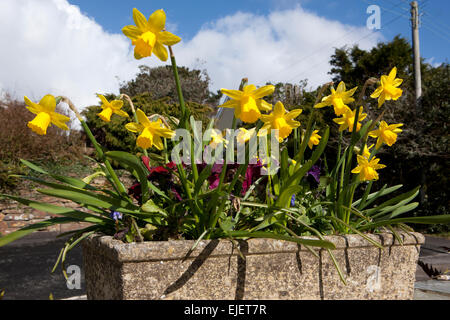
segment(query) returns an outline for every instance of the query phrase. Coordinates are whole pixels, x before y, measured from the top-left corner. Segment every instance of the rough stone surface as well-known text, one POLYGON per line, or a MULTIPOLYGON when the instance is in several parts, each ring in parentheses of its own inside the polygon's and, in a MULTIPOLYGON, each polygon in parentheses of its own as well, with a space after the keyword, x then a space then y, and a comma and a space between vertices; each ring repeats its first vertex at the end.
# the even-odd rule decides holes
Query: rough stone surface
POLYGON ((336 250, 332 251, 347 283, 343 285, 328 250, 314 248, 317 257, 304 247, 290 242, 270 239, 254 239, 238 241, 240 251, 245 258, 241 257, 230 241, 222 240, 201 241, 195 250, 187 258, 186 256, 195 241, 176 241, 152 242, 125 244, 108 236, 92 236, 83 242, 83 255, 87 295, 88 299, 190 299, 194 300, 211 299, 280 299, 284 300, 295 299, 413 299, 416 265, 421 245, 425 238, 419 233, 401 233, 403 246, 390 233, 367 236, 383 244, 383 249, 374 246, 359 235, 333 236, 324 237, 336 245, 336 250))

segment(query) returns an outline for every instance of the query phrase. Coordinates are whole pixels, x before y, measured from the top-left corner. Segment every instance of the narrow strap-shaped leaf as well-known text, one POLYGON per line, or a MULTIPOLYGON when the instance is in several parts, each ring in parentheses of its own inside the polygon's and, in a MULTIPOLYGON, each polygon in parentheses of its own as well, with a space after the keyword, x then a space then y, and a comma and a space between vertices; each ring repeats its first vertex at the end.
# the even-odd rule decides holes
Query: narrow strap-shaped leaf
POLYGON ((302 188, 302 186, 298 185, 292 185, 294 186, 290 186, 284 189, 281 193, 275 204, 279 207, 288 207, 288 206, 290 203, 292 196, 293 195, 299 192, 302 188))
POLYGON ((21 162, 33 170, 38 172, 49 176, 61 182, 66 183, 75 187, 80 188, 94 190, 98 190, 98 189, 94 187, 80 179, 72 177, 63 176, 52 174, 49 173, 40 167, 26 160, 22 159, 20 159, 21 162))
POLYGON ((213 165, 211 164, 209 164, 203 169, 198 178, 195 185, 193 197, 197 196, 205 180, 210 176, 212 169, 213 165))
POLYGON ((441 215, 432 216, 414 217, 408 217, 391 219, 378 221, 359 227, 360 230, 372 229, 383 226, 388 225, 392 225, 402 223, 426 224, 445 224, 450 223, 450 214, 443 214, 441 215))
MULTIPOLYGON (((414 189, 408 192, 404 193, 385 202, 374 208, 370 209, 364 210, 365 211, 367 215, 371 215, 378 216, 380 212, 386 213, 386 211, 382 211, 382 209, 387 208, 388 212, 390 208, 396 209, 398 207, 399 203, 405 200, 406 200, 406 203, 410 201, 415 198, 418 194, 419 192, 420 186, 419 186, 414 189)), ((405 203, 405 202, 401 204, 400 205, 406 204, 405 203)))
POLYGON ((115 199, 100 196, 100 195, 83 192, 85 190, 75 190, 53 189, 37 189, 38 192, 51 196, 70 200, 77 203, 81 204, 90 205, 101 208, 105 208, 111 210, 119 211, 125 213, 139 211, 139 208, 129 203, 126 203, 125 206, 122 206, 124 203, 115 199))
POLYGON ((30 225, 8 234, 0 238, 0 247, 5 245, 11 242, 21 238, 31 233, 40 229, 43 229, 56 224, 61 224, 74 222, 78 222, 79 220, 71 218, 63 217, 57 217, 43 221, 30 225))
POLYGON ((276 234, 271 232, 255 231, 256 232, 242 231, 229 231, 228 234, 235 238, 268 238, 287 241, 293 242, 306 245, 325 248, 332 249, 336 249, 335 245, 331 242, 324 240, 307 239, 301 238, 297 238, 285 235, 276 234))
POLYGON ((367 240, 367 241, 380 248, 383 249, 383 246, 379 243, 361 232, 352 226, 346 223, 340 219, 336 217, 330 216, 329 218, 334 220, 340 223, 349 229, 362 237, 367 240))
MULTIPOLYGON (((369 194, 366 200, 365 204, 361 205, 361 208, 358 208, 361 210, 365 208, 375 201, 377 199, 382 196, 384 196, 390 193, 394 192, 404 186, 400 184, 386 189, 387 185, 384 185, 379 191, 369 194)), ((361 199, 354 202, 353 205, 354 206, 358 205, 360 203, 361 199)))
MULTIPOLYGON (((117 161, 121 164, 124 164, 129 167, 136 171, 139 179, 139 183, 141 184, 142 196, 142 201, 145 202, 149 199, 149 185, 147 177, 148 175, 147 169, 143 165, 140 159, 134 155, 130 153, 121 151, 110 151, 105 153, 106 157, 117 161)), ((129 168, 127 169, 131 172, 129 168)))
POLYGON ((52 214, 61 215, 80 221, 94 223, 99 223, 103 224, 112 222, 112 220, 108 219, 88 213, 68 208, 40 202, 27 199, 10 195, 2 194, 1 195, 9 198, 32 208, 45 212, 52 214))

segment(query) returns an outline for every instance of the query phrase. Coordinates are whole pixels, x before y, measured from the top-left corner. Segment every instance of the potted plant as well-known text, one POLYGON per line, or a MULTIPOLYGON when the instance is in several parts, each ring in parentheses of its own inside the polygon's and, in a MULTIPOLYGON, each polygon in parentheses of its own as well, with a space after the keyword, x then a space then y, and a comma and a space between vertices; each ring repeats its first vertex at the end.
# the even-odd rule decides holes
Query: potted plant
POLYGON ((396 78, 396 68, 379 79, 368 79, 355 102, 356 87, 348 91, 342 81, 335 90, 332 82, 321 87, 313 111, 304 125, 296 120, 302 109, 287 111, 281 102, 271 105, 263 99, 274 92, 274 86, 268 85, 258 88, 243 79, 238 90, 221 89, 230 99, 219 107, 234 109, 233 125, 224 133, 216 130, 212 119, 205 134, 185 106, 172 47, 182 39, 164 30, 165 14, 163 10, 156 10, 148 19, 135 8, 132 14, 136 25, 123 27, 123 33, 132 40, 136 60, 153 55, 163 61, 171 59, 181 112, 180 119, 144 114, 126 95, 110 102, 99 94, 103 111, 97 115, 105 122, 113 116, 131 117, 121 109, 125 98, 129 101, 133 114, 126 128, 137 135, 136 144, 143 150, 139 155, 118 151, 104 151, 68 97, 46 95, 38 104, 25 97, 27 108, 37 116, 27 126, 42 136, 51 123, 66 131, 68 118, 53 112, 58 102, 65 102, 76 115, 97 153, 98 173, 82 179, 51 174, 32 163, 22 160, 26 166, 52 179, 20 176, 48 187, 37 190, 46 195, 70 200, 85 207, 84 211, 47 204, 10 195, 1 195, 26 205, 59 216, 27 227, 0 238, 0 245, 4 245, 34 231, 50 225, 78 221, 92 223, 89 227, 72 232, 55 265, 64 264, 66 255, 76 244, 83 244, 88 299, 411 299, 418 251, 425 238, 404 223, 447 223, 449 216, 405 217, 401 215, 416 208, 418 203, 412 201, 419 192, 418 188, 388 199, 401 185, 372 190, 372 185, 384 167, 376 156, 381 148, 395 143, 402 124, 388 124, 382 120, 386 100, 396 100, 402 95, 401 80, 396 78), (320 164, 330 133, 329 127, 317 128, 315 118, 321 107, 333 106, 340 134, 335 163, 331 170, 320 164), (378 99, 379 118, 369 120, 361 107, 367 88, 379 84, 370 97, 378 99), (127 190, 112 166, 112 160, 135 177, 137 182, 127 190), (95 187, 90 182, 97 175, 104 175, 112 188, 95 187), (255 126, 249 130, 237 127, 238 121, 255 126), (377 139, 375 146, 368 143, 371 138, 377 139), (322 97, 329 88, 332 93, 322 97))

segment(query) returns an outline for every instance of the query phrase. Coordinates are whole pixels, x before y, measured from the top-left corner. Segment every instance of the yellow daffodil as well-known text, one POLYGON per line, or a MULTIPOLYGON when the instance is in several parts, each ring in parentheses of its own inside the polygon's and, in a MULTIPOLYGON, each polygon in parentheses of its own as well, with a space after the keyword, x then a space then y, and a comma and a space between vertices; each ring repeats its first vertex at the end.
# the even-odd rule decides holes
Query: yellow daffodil
POLYGON ((146 149, 150 148, 154 145, 158 150, 164 149, 161 137, 168 138, 172 138, 175 132, 165 127, 160 118, 156 121, 150 121, 142 110, 138 109, 136 112, 139 123, 129 123, 125 125, 126 129, 134 133, 139 133, 136 143, 140 148, 146 149))
POLYGON ((320 108, 333 105, 334 109, 336 115, 339 116, 343 114, 347 111, 348 106, 346 104, 350 103, 354 101, 353 95, 357 89, 356 87, 348 91, 347 92, 345 84, 342 80, 338 86, 336 90, 331 86, 331 95, 324 97, 321 102, 315 105, 314 108, 320 108))
POLYGON ((284 106, 281 102, 277 102, 272 113, 268 115, 261 115, 261 120, 265 123, 258 133, 258 136, 264 135, 270 132, 271 129, 275 129, 279 130, 279 141, 282 142, 285 138, 289 136, 293 129, 300 126, 300 122, 293 120, 302 113, 302 109, 296 109, 286 113, 284 106))
POLYGON ((239 127, 239 132, 237 136, 237 140, 239 144, 245 144, 245 142, 249 141, 251 137, 255 134, 255 128, 253 128, 249 130, 246 129, 241 127, 240 129, 239 127))
POLYGON ((365 181, 378 180, 379 176, 376 170, 385 168, 386 166, 378 163, 380 159, 374 157, 370 162, 367 158, 361 155, 358 155, 357 158, 358 166, 351 171, 351 172, 356 174, 360 174, 360 179, 361 181, 365 181))
POLYGON ((395 66, 390 72, 388 76, 382 74, 380 81, 380 85, 371 95, 372 98, 378 98, 378 108, 387 100, 397 100, 402 94, 402 89, 397 88, 404 80, 397 78, 396 80, 397 69, 395 66))
POLYGON ((223 134, 215 130, 214 130, 212 131, 211 132, 211 141, 209 145, 214 149, 220 144, 223 144, 225 148, 229 142, 224 138, 223 134))
POLYGON ((123 27, 122 31, 126 36, 132 40, 132 44, 135 46, 134 53, 135 58, 139 59, 150 56, 153 52, 160 60, 165 61, 168 59, 168 53, 164 45, 171 46, 179 42, 181 38, 167 31, 164 31, 166 18, 165 12, 161 9, 157 10, 150 16, 148 20, 145 17, 140 11, 135 8, 133 10, 133 18, 136 26, 131 25, 123 27))
POLYGON ((52 95, 45 95, 38 104, 31 101, 28 97, 24 97, 25 102, 29 111, 37 115, 32 121, 28 122, 27 126, 36 133, 40 135, 45 135, 47 131, 47 128, 53 124, 60 128, 64 130, 69 130, 68 126, 64 123, 70 120, 70 118, 66 116, 59 114, 55 112, 56 104, 56 98, 52 95))
POLYGON ((261 116, 261 111, 271 111, 272 105, 261 99, 262 98, 273 93, 276 88, 272 85, 267 85, 257 89, 254 85, 246 85, 242 91, 238 90, 221 89, 221 92, 232 99, 219 106, 225 108, 234 108, 235 112, 235 117, 247 123, 255 123, 261 116))
POLYGON ((318 133, 319 130, 314 130, 311 135, 310 139, 308 143, 309 148, 312 149, 313 147, 313 145, 318 145, 320 141, 321 137, 318 133))
POLYGON ((369 132, 369 136, 375 138, 377 138, 376 149, 379 149, 383 143, 385 143, 389 146, 391 146, 396 142, 398 133, 402 132, 403 131, 399 127, 403 126, 403 124, 394 124, 388 125, 385 121, 381 121, 379 128, 376 130, 369 132))
POLYGON ((102 102, 101 108, 104 110, 97 115, 105 122, 110 122, 110 118, 113 113, 123 117, 129 117, 129 115, 121 109, 123 105, 123 101, 119 100, 114 100, 110 102, 102 95, 98 94, 98 96, 102 102))
MULTIPOLYGON (((348 127, 349 133, 353 131, 355 117, 356 115, 356 109, 352 111, 350 108, 346 107, 346 110, 342 117, 333 119, 334 122, 340 125, 339 130, 339 131, 343 131, 347 129, 348 127)), ((360 107, 360 113, 358 117, 357 128, 356 126, 356 131, 359 131, 361 127, 361 123, 358 123, 363 120, 367 117, 367 114, 362 112, 363 108, 361 107, 360 107)))
POLYGON ((370 150, 374 145, 375 144, 370 145, 368 148, 366 144, 364 147, 362 156, 366 158, 367 159, 371 158, 370 157, 370 153, 371 154, 370 150))

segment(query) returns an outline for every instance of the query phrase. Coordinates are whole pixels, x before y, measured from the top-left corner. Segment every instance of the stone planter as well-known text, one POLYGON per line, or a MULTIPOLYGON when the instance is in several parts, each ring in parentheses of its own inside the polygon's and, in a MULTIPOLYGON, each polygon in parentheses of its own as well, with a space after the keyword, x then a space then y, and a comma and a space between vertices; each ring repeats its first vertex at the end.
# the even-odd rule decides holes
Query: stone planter
POLYGON ((197 247, 188 258, 183 260, 195 241, 176 241, 152 242, 125 244, 108 236, 93 236, 83 241, 84 267, 88 299, 187 299, 191 300, 210 299, 296 299, 413 299, 416 265, 421 244, 425 241, 420 233, 400 233, 404 245, 400 245, 390 233, 368 235, 383 244, 384 249, 377 248, 358 235, 334 236, 327 236, 326 239, 335 243, 336 248, 333 252, 347 281, 347 286, 342 283, 327 251, 314 248, 320 258, 316 257, 303 246, 288 242, 270 239, 252 239, 238 242, 245 259, 241 257, 230 241, 224 240, 201 241, 197 247))

